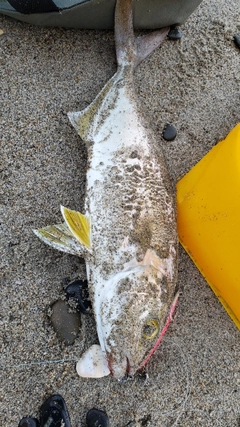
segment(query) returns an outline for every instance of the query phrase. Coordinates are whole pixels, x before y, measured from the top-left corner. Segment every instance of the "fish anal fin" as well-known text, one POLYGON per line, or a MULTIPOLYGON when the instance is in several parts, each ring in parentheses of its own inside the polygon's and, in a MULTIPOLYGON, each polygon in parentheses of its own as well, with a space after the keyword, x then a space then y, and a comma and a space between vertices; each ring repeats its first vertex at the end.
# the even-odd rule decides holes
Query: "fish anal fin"
POLYGON ((113 86, 114 76, 104 86, 100 92, 92 102, 84 110, 77 112, 69 112, 68 117, 71 123, 78 133, 81 138, 86 142, 90 142, 91 144, 94 142, 94 138, 95 132, 99 125, 102 121, 102 116, 108 112, 109 108, 108 103, 106 107, 104 101, 111 90, 113 86))
POLYGON ((77 240, 82 245, 89 249, 91 248, 91 224, 90 217, 86 215, 84 215, 77 211, 71 210, 62 206, 61 207, 61 211, 64 219, 69 229, 73 235, 77 240))
POLYGON ((32 231, 45 243, 56 249, 73 255, 84 256, 85 247, 81 246, 70 231, 65 223, 61 224, 58 224, 38 229, 32 231))
POLYGON ((86 136, 87 136, 90 125, 90 119, 89 115, 86 114, 85 110, 77 112, 70 112, 68 113, 68 117, 72 125, 76 130, 80 137, 84 140, 86 140, 86 136))

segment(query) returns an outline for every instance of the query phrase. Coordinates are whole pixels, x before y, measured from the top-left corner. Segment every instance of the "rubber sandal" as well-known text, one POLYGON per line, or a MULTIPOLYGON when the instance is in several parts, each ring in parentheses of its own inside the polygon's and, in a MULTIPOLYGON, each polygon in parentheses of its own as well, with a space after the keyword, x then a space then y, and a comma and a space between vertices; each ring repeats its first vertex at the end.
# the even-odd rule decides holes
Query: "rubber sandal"
MULTIPOLYGON (((0 0, 0 13, 24 22, 42 26, 55 26, 69 28, 94 29, 112 29, 114 25, 114 12, 116 0, 19 0, 0 0)), ((195 10, 202 0, 146 0, 133 0, 134 18, 134 27, 140 29, 149 29, 160 28, 173 25, 179 25, 185 22, 192 12, 195 10)))
POLYGON ((18 427, 39 427, 39 424, 37 419, 29 417, 26 417, 22 418, 18 425, 18 427))
POLYGON ((86 416, 86 419, 87 427, 109 427, 109 420, 107 414, 103 411, 94 408, 90 410, 89 410, 86 416))
POLYGON ((71 427, 70 420, 66 404, 63 398, 59 395, 52 395, 44 402, 40 409, 40 427, 63 427, 61 426, 67 427, 71 427))

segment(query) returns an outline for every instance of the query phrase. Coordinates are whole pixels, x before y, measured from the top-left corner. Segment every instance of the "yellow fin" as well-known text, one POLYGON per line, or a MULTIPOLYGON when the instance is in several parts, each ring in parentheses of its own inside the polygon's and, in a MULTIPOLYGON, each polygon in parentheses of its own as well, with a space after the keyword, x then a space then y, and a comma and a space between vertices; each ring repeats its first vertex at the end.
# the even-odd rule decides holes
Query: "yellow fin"
POLYGON ((45 227, 37 230, 33 230, 36 235, 43 241, 49 245, 61 251, 75 255, 82 256, 84 255, 84 250, 83 246, 79 245, 79 241, 77 241, 65 223, 45 227))
POLYGON ((61 211, 65 221, 70 230, 76 239, 83 245, 90 249, 91 245, 91 230, 90 217, 84 215, 77 211, 71 210, 62 206, 61 207, 61 211))

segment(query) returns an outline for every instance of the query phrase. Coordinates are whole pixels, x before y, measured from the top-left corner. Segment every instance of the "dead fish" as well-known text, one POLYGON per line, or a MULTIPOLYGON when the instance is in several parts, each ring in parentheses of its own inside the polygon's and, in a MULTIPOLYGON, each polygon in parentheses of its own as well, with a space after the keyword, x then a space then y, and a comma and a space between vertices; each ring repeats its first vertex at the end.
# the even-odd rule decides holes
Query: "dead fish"
MULTIPOLYGON (((141 114, 134 90, 133 79, 135 67, 153 51, 164 39, 168 32, 168 28, 135 39, 133 29, 132 0, 118 0, 116 4, 115 19, 115 37, 118 68, 116 73, 107 83, 96 98, 85 110, 68 114, 70 121, 86 144, 88 151, 88 166, 84 214, 61 207, 64 223, 35 230, 36 234, 45 242, 59 250, 84 257, 86 262, 88 283, 95 317, 100 345, 110 372, 117 380, 132 375, 143 366, 158 344, 169 312, 176 305, 175 292, 177 277, 177 252, 178 242, 176 222, 175 197, 171 185, 161 149, 149 127, 141 114)), ((91 349, 91 359, 95 355, 91 349)), ((85 371, 83 362, 81 372, 85 371)))

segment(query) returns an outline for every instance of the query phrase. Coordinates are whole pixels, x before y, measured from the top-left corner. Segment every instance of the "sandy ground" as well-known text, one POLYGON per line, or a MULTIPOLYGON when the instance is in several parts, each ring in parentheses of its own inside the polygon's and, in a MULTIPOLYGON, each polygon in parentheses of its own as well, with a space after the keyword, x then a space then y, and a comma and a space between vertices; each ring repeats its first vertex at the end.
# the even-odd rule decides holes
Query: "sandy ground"
MULTIPOLYGON (((52 250, 39 241, 32 233, 32 229, 61 221, 59 204, 80 210, 83 205, 86 164, 86 152, 82 142, 68 121, 65 113, 82 109, 88 105, 116 69, 113 33, 35 27, 0 17, 0 27, 5 33, 0 36, 1 52, 1 154, 0 161, 2 177, 0 190, 1 204, 1 259, 0 360, 1 370, 0 393, 0 426, 5 427, 16 427, 21 417, 28 415, 37 416, 39 406, 46 397, 55 392, 62 394, 67 402, 73 427, 85 425, 86 411, 93 407, 106 410, 112 427, 135 426, 172 427, 177 425, 186 427, 209 426, 240 427, 240 397, 239 332, 187 254, 180 247, 179 282, 182 292, 175 321, 148 366, 149 379, 147 383, 139 377, 122 385, 109 376, 101 380, 81 379, 76 375, 75 362, 88 345, 97 341, 93 316, 82 317, 82 330, 73 346, 67 347, 59 342, 49 322, 49 305, 63 296, 63 286, 69 280, 85 277, 84 260, 52 250)), ((168 41, 137 69, 135 82, 142 108, 159 140, 165 155, 173 185, 240 121, 240 52, 233 42, 233 35, 240 33, 239 0, 205 0, 182 27, 183 35, 181 42, 168 41), (173 123, 179 132, 174 142, 166 142, 160 137, 165 123, 173 123)))

